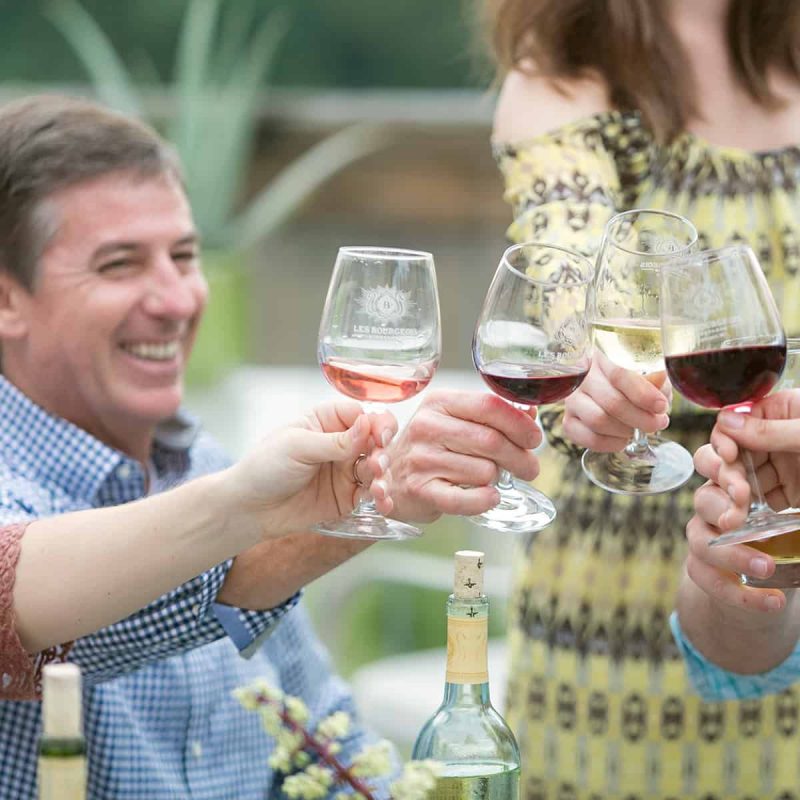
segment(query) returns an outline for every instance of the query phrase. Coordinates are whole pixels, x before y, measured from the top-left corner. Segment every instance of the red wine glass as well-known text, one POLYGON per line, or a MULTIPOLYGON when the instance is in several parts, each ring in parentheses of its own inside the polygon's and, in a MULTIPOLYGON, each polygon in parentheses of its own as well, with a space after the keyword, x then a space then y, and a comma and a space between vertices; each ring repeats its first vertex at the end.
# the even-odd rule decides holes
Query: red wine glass
MULTIPOLYGON (((485 299, 475 329, 472 352, 474 365, 492 391, 510 402, 525 406, 536 406, 560 401, 576 389, 587 374, 590 364, 590 336, 586 319, 586 298, 593 271, 592 262, 580 255, 556 246, 532 242, 510 247, 503 255, 485 299)), ((502 469, 496 485, 501 501, 493 508, 470 519, 482 526, 505 532, 531 532, 540 530, 556 518, 556 509, 548 497, 524 482, 515 480, 508 471, 502 469)))
MULTIPOLYGON (((441 349, 439 304, 433 257, 428 252, 374 247, 341 247, 336 260, 319 331, 318 358, 324 377, 341 393, 362 401, 374 411, 377 404, 400 402, 417 394, 429 384, 439 363, 441 349)), ((379 515, 371 497, 362 491, 357 505, 348 517, 318 524, 314 530, 328 535, 367 540, 400 540, 421 536, 420 528, 379 515)))
MULTIPOLYGON (((663 266, 661 273, 662 340, 667 371, 673 386, 687 399, 703 407, 749 413, 752 403, 766 396, 780 381, 787 360, 787 342, 776 305, 755 254, 747 245, 734 245, 724 248, 695 253, 663 266)), ((725 533, 710 543, 715 546, 762 540, 799 529, 800 514, 777 514, 764 500, 749 451, 741 450, 741 457, 747 471, 753 498, 747 519, 739 529, 725 533)))

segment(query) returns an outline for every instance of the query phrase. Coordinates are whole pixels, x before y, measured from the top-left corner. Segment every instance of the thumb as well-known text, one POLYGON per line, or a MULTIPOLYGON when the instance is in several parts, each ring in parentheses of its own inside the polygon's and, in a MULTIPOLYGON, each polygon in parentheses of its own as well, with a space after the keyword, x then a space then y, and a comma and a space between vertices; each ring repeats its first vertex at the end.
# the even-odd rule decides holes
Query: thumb
POLYGON ((349 430, 326 433, 304 429, 296 429, 289 445, 289 456, 302 463, 309 464, 318 464, 342 461, 354 456, 364 451, 367 447, 369 435, 369 423, 365 415, 360 415, 349 430))
POLYGON ((722 411, 718 417, 718 423, 721 429, 739 444, 749 449, 761 451, 786 452, 800 452, 800 419, 784 420, 771 420, 753 417, 747 413, 732 411, 722 411))

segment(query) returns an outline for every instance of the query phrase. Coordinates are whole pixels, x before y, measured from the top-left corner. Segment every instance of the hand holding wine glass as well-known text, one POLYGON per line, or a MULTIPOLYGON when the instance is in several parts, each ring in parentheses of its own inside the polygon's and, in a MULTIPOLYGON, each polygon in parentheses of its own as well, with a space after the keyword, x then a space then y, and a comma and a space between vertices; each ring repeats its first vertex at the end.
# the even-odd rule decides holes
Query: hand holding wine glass
MULTIPOLYGON (((590 339, 585 316, 587 293, 593 270, 591 263, 580 255, 556 246, 537 243, 526 243, 511 247, 504 253, 488 291, 477 322, 473 342, 473 361, 482 378, 495 393, 513 403, 529 406, 558 402, 575 390, 586 375, 590 364, 590 339)), ((470 519, 483 526, 505 532, 530 532, 539 530, 552 522, 556 515, 555 506, 545 495, 502 470, 496 485, 501 501, 492 509, 470 519)))
MULTIPOLYGON (((664 381, 664 363, 661 348, 659 305, 659 270, 661 265, 677 254, 689 252, 697 242, 697 231, 689 221, 675 214, 647 209, 637 209, 617 214, 607 222, 597 261, 597 269, 591 292, 590 312, 595 348, 614 364, 648 379, 658 388, 664 381)), ((646 421, 653 414, 662 415, 668 405, 659 399, 656 407, 651 399, 644 408, 628 403, 626 422, 633 425, 633 436, 620 452, 587 449, 582 458, 583 471, 595 484, 608 491, 621 494, 640 495, 659 493, 677 488, 688 480, 693 471, 691 455, 682 447, 656 433, 646 435, 638 420, 646 421)), ((629 379, 630 387, 612 387, 614 394, 630 402, 646 393, 629 379)))
MULTIPOLYGON (((413 397, 428 385, 438 365, 441 350, 439 306, 433 259, 430 253, 409 250, 371 247, 341 247, 338 254, 327 296, 319 333, 318 358, 325 378, 340 392, 369 404, 397 402, 413 397)), ((414 526, 380 516, 370 498, 364 494, 349 517, 320 524, 314 529, 327 535, 370 540, 397 540, 419 536, 422 532, 414 526)))
MULTIPOLYGON (((753 403, 765 397, 779 381, 786 362, 786 339, 775 303, 755 254, 747 245, 732 246, 689 255, 665 266, 661 272, 662 336, 667 370, 674 388, 690 400, 707 408, 728 409, 738 414, 749 414, 753 403)), ((742 448, 740 455, 746 469, 753 495, 749 513, 743 524, 712 541, 712 546, 759 541, 800 528, 800 514, 776 514, 765 501, 750 452, 742 448)))

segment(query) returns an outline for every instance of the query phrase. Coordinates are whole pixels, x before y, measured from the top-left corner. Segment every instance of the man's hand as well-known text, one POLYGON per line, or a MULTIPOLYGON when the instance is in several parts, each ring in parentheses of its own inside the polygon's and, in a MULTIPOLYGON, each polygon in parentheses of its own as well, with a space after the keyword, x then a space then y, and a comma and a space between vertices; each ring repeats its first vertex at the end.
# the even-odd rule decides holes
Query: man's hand
POLYGON ((432 521, 444 513, 466 515, 482 513, 498 503, 499 495, 493 484, 501 467, 523 480, 533 480, 539 472, 538 458, 530 451, 541 443, 542 434, 535 420, 535 409, 522 411, 493 394, 476 392, 435 391, 429 393, 407 425, 389 448, 392 477, 393 516, 406 520, 422 522, 432 521))
POLYGON ((671 385, 663 373, 646 377, 616 365, 596 349, 588 375, 580 385, 565 401, 564 432, 572 442, 597 452, 620 452, 629 442, 635 428, 649 433, 665 429, 669 423, 668 411, 671 398, 671 385))

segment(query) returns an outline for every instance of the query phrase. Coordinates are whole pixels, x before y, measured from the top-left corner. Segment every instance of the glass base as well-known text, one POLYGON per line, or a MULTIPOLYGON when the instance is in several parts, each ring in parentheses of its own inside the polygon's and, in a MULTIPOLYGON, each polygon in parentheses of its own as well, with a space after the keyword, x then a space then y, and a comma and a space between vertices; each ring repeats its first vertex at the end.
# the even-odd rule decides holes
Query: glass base
POLYGON ((583 471, 594 484, 609 492, 624 495, 651 495, 678 489, 694 474, 692 455, 679 444, 654 436, 647 436, 648 447, 640 450, 630 446, 621 452, 609 453, 599 453, 587 449, 582 456, 583 471))
POLYGON ((709 542, 709 546, 713 547, 768 540, 777 536, 794 532, 800 529, 800 513, 784 513, 768 512, 747 520, 741 528, 723 534, 709 542))
POLYGON ((511 489, 503 489, 499 487, 501 499, 496 506, 481 514, 469 517, 471 521, 483 527, 507 533, 529 533, 539 531, 553 522, 557 515, 555 507, 548 497, 524 482, 513 480, 511 489))
POLYGON ((397 541, 417 538, 422 535, 422 530, 412 525, 396 520, 384 517, 379 514, 361 513, 353 513, 348 516, 340 519, 323 522, 312 527, 313 531, 330 536, 345 538, 378 541, 382 540, 397 541))

